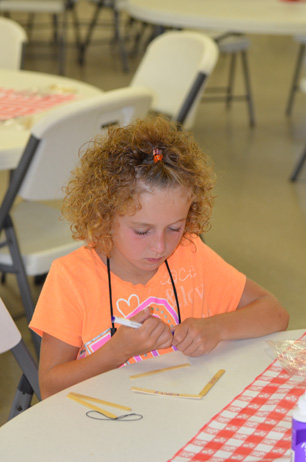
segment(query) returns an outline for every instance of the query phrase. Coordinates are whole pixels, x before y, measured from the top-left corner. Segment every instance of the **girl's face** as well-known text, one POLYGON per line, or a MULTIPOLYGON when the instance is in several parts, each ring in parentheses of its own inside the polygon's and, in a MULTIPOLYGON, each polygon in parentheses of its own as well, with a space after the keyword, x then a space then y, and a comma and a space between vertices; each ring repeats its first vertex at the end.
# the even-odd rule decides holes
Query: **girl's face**
POLYGON ((140 202, 141 208, 133 215, 117 216, 114 221, 113 230, 113 248, 111 256, 111 268, 120 278, 137 283, 140 275, 143 275, 143 279, 148 280, 152 277, 162 263, 174 252, 180 241, 185 227, 185 223, 192 200, 190 191, 186 188, 178 186, 174 188, 155 188, 149 192, 145 191, 140 194, 140 202))

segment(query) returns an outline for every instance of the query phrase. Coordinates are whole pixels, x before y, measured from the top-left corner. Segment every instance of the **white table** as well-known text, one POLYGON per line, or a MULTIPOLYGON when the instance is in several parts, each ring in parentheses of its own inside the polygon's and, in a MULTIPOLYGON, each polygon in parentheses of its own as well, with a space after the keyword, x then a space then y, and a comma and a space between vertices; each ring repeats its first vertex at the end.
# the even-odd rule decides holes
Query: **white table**
MULTIPOLYGON (((55 75, 19 70, 6 70, 0 69, 0 88, 13 89, 17 91, 37 91, 51 93, 56 91, 65 93, 73 93, 75 97, 72 102, 77 100, 103 94, 103 90, 83 82, 55 75)), ((25 117, 19 121, 12 121, 0 122, 0 170, 7 170, 16 168, 17 165, 30 134, 30 128, 33 123, 43 116, 42 112, 25 117)), ((53 110, 60 106, 56 105, 48 110, 53 110)))
POLYGON ((287 35, 306 34, 306 2, 291 2, 280 0, 160 0, 126 0, 125 10, 133 17, 142 21, 158 25, 187 28, 212 29, 224 29, 232 31, 246 33, 287 35))
POLYGON ((225 342, 221 344, 212 352, 199 358, 188 358, 177 352, 151 359, 106 373, 81 383, 55 395, 29 409, 0 428, 0 460, 7 462, 25 461, 38 462, 71 461, 75 462, 94 461, 116 462, 120 461, 147 462, 165 462, 187 443, 208 420, 221 410, 262 372, 273 361, 273 354, 266 342, 267 339, 282 340, 299 338, 305 330, 295 330, 276 334, 262 338, 242 341, 225 342), (128 406, 135 412, 143 415, 143 419, 135 422, 105 421, 93 420, 86 416, 87 409, 67 398, 68 391, 72 391, 128 406), (162 396, 147 395, 133 392, 129 387, 136 386, 151 388, 171 386, 172 391, 198 393, 219 369, 226 369, 225 373, 202 400, 193 400, 162 396), (130 375, 188 362, 192 366, 170 372, 135 380, 130 380, 130 375))

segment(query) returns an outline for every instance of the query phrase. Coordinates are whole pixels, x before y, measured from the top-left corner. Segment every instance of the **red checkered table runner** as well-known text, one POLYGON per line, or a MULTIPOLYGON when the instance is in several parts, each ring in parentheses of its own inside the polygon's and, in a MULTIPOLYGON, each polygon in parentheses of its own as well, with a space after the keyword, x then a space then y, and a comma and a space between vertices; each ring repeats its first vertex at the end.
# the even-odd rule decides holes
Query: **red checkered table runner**
POLYGON ((14 89, 0 88, 0 121, 3 121, 19 117, 28 116, 36 113, 45 111, 56 105, 69 101, 75 98, 75 94, 63 94, 57 93, 43 94, 36 92, 15 91, 14 89))
POLYGON ((270 364, 266 370, 262 373, 221 411, 216 415, 198 432, 196 436, 183 447, 169 462, 202 462, 206 461, 221 462, 257 462, 272 461, 281 457, 290 455, 291 439, 291 412, 299 397, 304 393, 306 386, 306 378, 300 377, 293 380, 276 360, 270 364))

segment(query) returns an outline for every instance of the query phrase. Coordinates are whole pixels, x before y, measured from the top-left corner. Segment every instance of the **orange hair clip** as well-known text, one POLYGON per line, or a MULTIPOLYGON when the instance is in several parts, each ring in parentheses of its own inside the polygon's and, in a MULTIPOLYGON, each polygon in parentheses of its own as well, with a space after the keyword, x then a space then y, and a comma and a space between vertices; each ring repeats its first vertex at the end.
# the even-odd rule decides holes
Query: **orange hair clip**
POLYGON ((153 149, 153 154, 154 162, 156 163, 162 160, 163 159, 163 155, 161 150, 156 148, 157 149, 153 149))

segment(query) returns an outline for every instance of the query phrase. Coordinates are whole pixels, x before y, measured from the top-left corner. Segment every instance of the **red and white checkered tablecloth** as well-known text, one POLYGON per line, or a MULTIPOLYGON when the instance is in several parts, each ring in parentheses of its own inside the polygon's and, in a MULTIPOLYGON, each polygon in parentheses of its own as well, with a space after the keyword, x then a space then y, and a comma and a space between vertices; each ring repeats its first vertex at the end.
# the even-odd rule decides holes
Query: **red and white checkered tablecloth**
POLYGON ((180 450, 167 462, 202 462, 206 461, 219 462, 256 462, 272 461, 278 458, 290 455, 291 439, 291 412, 298 399, 304 392, 306 388, 306 379, 302 377, 290 377, 276 360, 221 411, 216 415, 180 450))
POLYGON ((16 91, 15 89, 0 88, 0 121, 3 121, 19 117, 28 116, 40 112, 46 111, 54 106, 71 100, 75 98, 75 94, 62 94, 58 93, 42 94, 35 92, 16 91))

